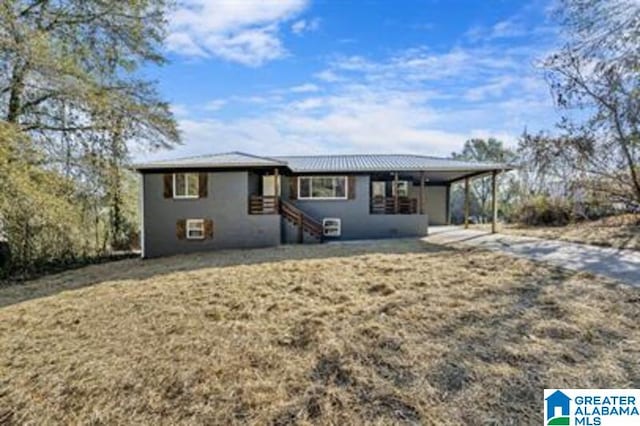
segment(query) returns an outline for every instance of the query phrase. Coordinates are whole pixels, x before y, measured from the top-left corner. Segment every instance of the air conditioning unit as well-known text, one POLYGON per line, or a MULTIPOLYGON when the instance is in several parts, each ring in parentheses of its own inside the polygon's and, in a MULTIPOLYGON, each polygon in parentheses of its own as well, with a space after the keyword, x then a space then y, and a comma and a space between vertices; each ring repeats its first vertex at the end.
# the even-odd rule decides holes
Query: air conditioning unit
POLYGON ((341 219, 337 218, 324 218, 322 223, 323 225, 323 235, 327 237, 339 237, 341 234, 341 219))

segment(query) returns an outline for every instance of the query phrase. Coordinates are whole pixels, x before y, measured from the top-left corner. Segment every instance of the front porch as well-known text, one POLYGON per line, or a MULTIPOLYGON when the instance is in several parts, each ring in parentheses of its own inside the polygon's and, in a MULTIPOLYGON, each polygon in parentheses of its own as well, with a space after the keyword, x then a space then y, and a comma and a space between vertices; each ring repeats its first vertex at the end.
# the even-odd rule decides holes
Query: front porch
MULTIPOLYGON (((323 232, 323 220, 327 218, 341 220, 343 224, 343 238, 348 239, 350 234, 367 235, 365 228, 382 227, 388 236, 403 235, 408 229, 417 230, 422 222, 429 226, 450 224, 450 199, 451 185, 463 181, 466 187, 466 216, 468 221, 469 190, 472 179, 492 175, 494 233, 497 216, 496 179, 499 170, 478 173, 442 171, 421 171, 375 172, 352 174, 287 174, 277 169, 250 172, 249 181, 248 214, 253 215, 280 215, 305 232, 312 232, 317 235, 323 232), (408 216, 415 216, 415 220, 410 220, 411 226, 404 224, 402 220, 409 220, 408 216), (382 219, 397 216, 400 222, 382 219)), ((423 235, 428 233, 427 227, 423 235)))

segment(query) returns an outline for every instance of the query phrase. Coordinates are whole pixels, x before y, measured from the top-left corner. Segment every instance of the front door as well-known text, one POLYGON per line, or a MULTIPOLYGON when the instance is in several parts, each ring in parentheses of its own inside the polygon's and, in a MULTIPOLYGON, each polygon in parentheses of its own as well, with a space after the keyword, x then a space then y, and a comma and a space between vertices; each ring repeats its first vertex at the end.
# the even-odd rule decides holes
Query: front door
POLYGON ((262 179, 263 196, 275 196, 277 195, 276 186, 276 180, 274 175, 270 175, 268 176, 263 176, 262 179))

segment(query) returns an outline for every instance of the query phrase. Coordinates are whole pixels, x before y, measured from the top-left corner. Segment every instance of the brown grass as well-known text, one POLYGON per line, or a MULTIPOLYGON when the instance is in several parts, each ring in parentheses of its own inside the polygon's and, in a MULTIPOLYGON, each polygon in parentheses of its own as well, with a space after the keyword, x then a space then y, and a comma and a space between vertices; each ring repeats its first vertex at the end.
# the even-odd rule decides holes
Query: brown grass
POLYGON ((543 387, 640 387, 640 291, 584 274, 575 274, 484 251, 439 249, 416 241, 400 240, 367 245, 290 247, 193 255, 146 261, 131 260, 89 267, 34 281, 24 286, 0 290, 0 423, 181 424, 320 424, 393 423, 454 424, 529 424, 541 422, 543 387))
MULTIPOLYGON (((606 247, 640 250, 640 215, 625 215, 615 216, 593 221, 586 221, 559 227, 546 226, 536 227, 530 227, 519 225, 504 225, 500 226, 500 232, 510 234, 568 241, 606 247)), ((491 225, 473 225, 477 228, 489 229, 491 225)))

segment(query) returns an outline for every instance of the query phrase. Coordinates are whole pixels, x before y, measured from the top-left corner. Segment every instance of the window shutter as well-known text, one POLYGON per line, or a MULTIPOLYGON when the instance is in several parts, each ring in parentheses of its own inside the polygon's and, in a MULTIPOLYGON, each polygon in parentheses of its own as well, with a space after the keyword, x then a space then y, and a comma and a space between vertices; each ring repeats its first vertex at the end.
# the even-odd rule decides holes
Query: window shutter
POLYGON ((356 197, 356 176, 348 176, 347 179, 347 193, 348 199, 355 199, 356 197))
POLYGON ((205 238, 209 239, 213 238, 214 234, 214 224, 213 220, 209 219, 205 219, 204 222, 204 230, 205 238))
POLYGON ((163 192, 164 198, 172 198, 173 196, 173 174, 165 174, 163 175, 164 187, 163 192))
POLYGON ((288 177, 289 181, 289 199, 293 200, 297 200, 298 190, 298 178, 295 176, 290 176, 288 177))
POLYGON ((208 186, 207 188, 208 182, 208 174, 206 173, 199 173, 199 177, 198 175, 199 181, 198 187, 199 193, 199 198, 206 198, 207 196, 208 186))
POLYGON ((182 240, 186 238, 186 221, 185 219, 181 219, 176 222, 176 237, 180 240, 182 240))

